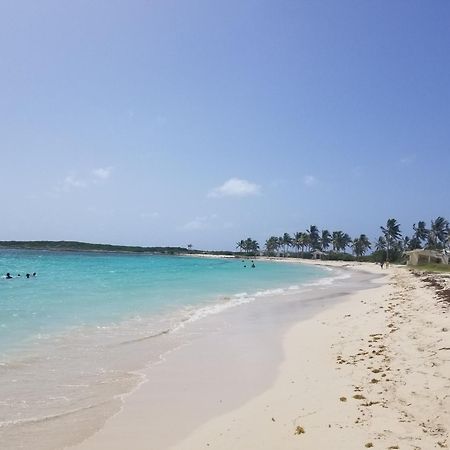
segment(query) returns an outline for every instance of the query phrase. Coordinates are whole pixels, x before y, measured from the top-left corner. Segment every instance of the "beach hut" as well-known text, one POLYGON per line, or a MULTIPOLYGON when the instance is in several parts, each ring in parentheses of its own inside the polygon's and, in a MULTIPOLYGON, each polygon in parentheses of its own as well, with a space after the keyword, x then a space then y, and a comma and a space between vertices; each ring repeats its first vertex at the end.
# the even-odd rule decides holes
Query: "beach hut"
POLYGON ((319 250, 316 250, 312 252, 312 259, 322 259, 324 255, 325 257, 326 255, 326 253, 319 250))
POLYGON ((414 250, 405 252, 407 259, 407 265, 414 265, 434 263, 448 264, 450 260, 446 251, 442 251, 423 249, 416 249, 414 250))

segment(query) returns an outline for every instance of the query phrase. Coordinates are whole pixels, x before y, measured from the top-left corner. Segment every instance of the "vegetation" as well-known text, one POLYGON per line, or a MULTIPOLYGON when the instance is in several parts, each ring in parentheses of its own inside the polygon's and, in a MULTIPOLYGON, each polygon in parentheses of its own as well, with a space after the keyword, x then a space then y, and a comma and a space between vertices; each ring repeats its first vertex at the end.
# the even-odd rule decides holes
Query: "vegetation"
MULTIPOLYGON (((310 225, 306 231, 297 231, 292 236, 287 232, 280 236, 271 236, 265 241, 264 254, 268 256, 286 256, 308 258, 312 258, 315 252, 320 252, 322 259, 351 261, 356 259, 365 261, 380 262, 388 261, 393 262, 403 262, 405 251, 424 248, 429 249, 450 251, 449 237, 450 231, 449 221, 440 216, 430 222, 430 229, 423 220, 412 226, 413 233, 411 237, 402 235, 401 226, 395 218, 389 218, 384 226, 380 226, 381 234, 372 244, 366 234, 362 234, 352 239, 350 235, 340 230, 331 232, 327 229, 320 230, 316 225, 310 225), (373 252, 366 257, 367 252, 373 248, 373 252), (347 250, 351 250, 350 254, 347 250)), ((255 255, 259 249, 259 244, 250 237, 237 243, 237 248, 243 253, 255 255)))
POLYGON ((191 248, 177 247, 153 247, 127 246, 103 244, 97 244, 73 241, 0 241, 0 249, 11 249, 57 251, 72 252, 108 252, 123 253, 146 254, 155 254, 176 255, 187 254, 208 254, 233 255, 233 252, 228 251, 211 251, 191 250, 191 248))
POLYGON ((401 236, 400 228, 400 224, 397 223, 396 219, 387 219, 386 227, 380 226, 386 243, 386 260, 390 261, 389 257, 389 253, 391 249, 396 249, 399 244, 401 236))
POLYGON ((351 245, 353 249, 354 253, 356 257, 360 257, 364 255, 371 247, 371 244, 368 238, 365 234, 361 234, 359 237, 354 239, 351 245))
POLYGON ((0 248, 5 249, 16 249, 39 250, 62 251, 96 252, 116 252, 139 253, 175 254, 187 253, 189 249, 182 247, 151 247, 127 246, 104 244, 99 244, 71 241, 0 241, 0 248))
MULTIPOLYGON (((355 260, 378 262, 403 262, 405 251, 424 248, 433 250, 450 252, 450 244, 449 240, 450 228, 449 221, 440 216, 430 222, 429 229, 425 221, 419 221, 413 225, 411 237, 402 235, 401 225, 393 218, 388 219, 385 226, 380 226, 381 234, 372 244, 366 234, 362 234, 352 239, 350 235, 341 230, 331 232, 327 229, 320 230, 316 225, 311 225, 304 231, 297 231, 292 236, 287 232, 280 236, 270 236, 265 242, 263 253, 268 256, 281 256, 300 257, 310 259, 316 254, 320 255, 322 259, 350 261, 355 260), (373 253, 367 254, 373 247, 373 253)), ((218 254, 254 256, 260 254, 260 244, 255 240, 249 237, 236 243, 237 252, 210 251, 192 250, 192 243, 186 247, 148 247, 99 244, 71 241, 0 241, 0 249, 17 249, 63 251, 96 252, 115 252, 165 254, 218 254)), ((445 269, 440 265, 425 265, 426 270, 445 269)))
POLYGON ((250 239, 252 238, 247 238, 246 240, 242 240, 240 241, 236 244, 236 248, 240 250, 240 252, 245 252, 245 254, 249 256, 252 255, 256 255, 259 249, 259 245, 257 241, 250 239))
POLYGON ((414 270, 419 270, 423 272, 437 272, 450 273, 450 264, 445 264, 432 263, 428 264, 422 264, 416 267, 414 270))

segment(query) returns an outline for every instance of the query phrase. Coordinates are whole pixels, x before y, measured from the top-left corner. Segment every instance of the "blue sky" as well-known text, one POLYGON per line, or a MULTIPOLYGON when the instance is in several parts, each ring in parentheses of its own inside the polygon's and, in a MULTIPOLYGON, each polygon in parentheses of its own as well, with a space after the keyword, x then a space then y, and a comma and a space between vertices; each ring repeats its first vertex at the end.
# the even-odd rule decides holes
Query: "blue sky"
POLYGON ((0 239, 59 239, 142 245, 188 245, 208 249, 233 249, 236 241, 249 236, 262 242, 271 235, 301 231, 312 224, 331 230, 341 229, 354 236, 363 232, 375 239, 388 217, 396 217, 408 234, 413 223, 442 215, 450 219, 450 3, 446 1, 304 1, 120 0, 34 1, 11 0, 0 3, 0 184, 2 195, 0 239))

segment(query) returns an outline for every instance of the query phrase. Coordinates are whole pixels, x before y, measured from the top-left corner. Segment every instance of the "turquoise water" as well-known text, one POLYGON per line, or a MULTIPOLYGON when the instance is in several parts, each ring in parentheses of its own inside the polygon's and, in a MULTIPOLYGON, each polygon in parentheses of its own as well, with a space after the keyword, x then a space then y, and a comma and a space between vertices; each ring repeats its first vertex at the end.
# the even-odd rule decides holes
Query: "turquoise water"
POLYGON ((309 266, 258 261, 255 268, 251 268, 251 262, 239 259, 203 258, 122 254, 95 254, 58 252, 12 251, 0 251, 0 299, 0 352, 25 346, 35 338, 86 326, 106 326, 142 317, 178 311, 182 308, 205 305, 241 293, 253 294, 271 289, 296 285, 324 276, 324 270, 309 266), (37 272, 37 277, 26 278, 24 274, 37 272), (3 278, 9 271, 14 278, 10 280, 3 278))
POLYGON ((175 349, 188 344, 200 334, 211 332, 203 318, 246 303, 262 302, 275 293, 277 299, 301 292, 306 284, 322 284, 334 279, 324 269, 296 264, 255 261, 255 268, 251 268, 251 261, 238 259, 180 257, 101 253, 95 254, 0 250, 0 441, 6 449, 29 448, 46 450, 60 448, 64 445, 50 447, 49 443, 56 434, 64 439, 69 429, 86 436, 121 408, 121 397, 143 381, 141 369, 159 363, 175 349), (27 279, 25 274, 34 272, 38 275, 27 279), (13 274, 13 279, 5 279, 6 272, 13 274))

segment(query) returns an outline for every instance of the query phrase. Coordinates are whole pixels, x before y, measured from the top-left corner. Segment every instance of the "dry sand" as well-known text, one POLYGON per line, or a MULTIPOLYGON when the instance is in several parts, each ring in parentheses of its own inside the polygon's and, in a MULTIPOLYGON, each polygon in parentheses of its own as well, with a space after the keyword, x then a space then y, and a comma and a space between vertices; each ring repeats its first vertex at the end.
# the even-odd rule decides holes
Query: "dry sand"
POLYGON ((386 272, 386 280, 375 290, 363 291, 351 296, 347 300, 292 328, 284 338, 285 359, 280 368, 278 378, 270 389, 236 410, 206 423, 172 449, 208 449, 358 449, 371 447, 389 449, 422 449, 447 448, 450 419, 450 341, 448 303, 436 297, 435 287, 429 287, 430 277, 416 277, 404 268, 391 267, 386 272))
MULTIPOLYGON (((168 448, 180 450, 215 449, 359 449, 371 447, 389 449, 430 449, 447 447, 450 418, 450 344, 449 303, 445 301, 444 281, 436 281, 440 276, 415 276, 404 268, 392 267, 383 271, 384 278, 377 280, 378 287, 346 296, 345 300, 326 307, 294 325, 283 335, 273 337, 274 341, 280 338, 282 353, 272 346, 271 336, 264 336, 264 326, 255 329, 256 347, 268 354, 250 367, 243 359, 235 361, 255 375, 255 366, 262 375, 239 385, 236 366, 221 365, 222 356, 217 349, 218 341, 202 349, 209 352, 205 358, 216 376, 221 375, 230 387, 236 382, 236 391, 222 391, 224 408, 207 412, 206 397, 214 397, 224 383, 220 378, 214 382, 209 373, 199 373, 205 386, 202 399, 188 396, 189 386, 178 383, 171 399, 166 397, 167 389, 160 401, 171 403, 176 396, 182 399, 179 412, 168 418, 163 409, 159 417, 150 412, 149 402, 156 394, 144 386, 125 402, 123 412, 110 419, 101 431, 75 448, 99 450, 107 449, 162 450, 168 448), (156 443, 147 425, 161 422, 173 434, 166 444, 156 443), (207 414, 198 417, 197 408, 207 414), (185 415, 190 408, 193 418, 185 415), (440 287, 440 298, 435 294, 440 287)), ((381 272, 379 266, 335 263, 359 270, 381 272)), ((184 353, 186 372, 178 374, 178 379, 191 379, 197 375, 189 372, 189 351, 184 353)), ((162 370, 157 381, 163 386, 166 377, 175 376, 162 370)), ((230 355, 224 355, 224 361, 229 361, 230 355)), ((228 348, 236 348, 237 341, 228 348)))

